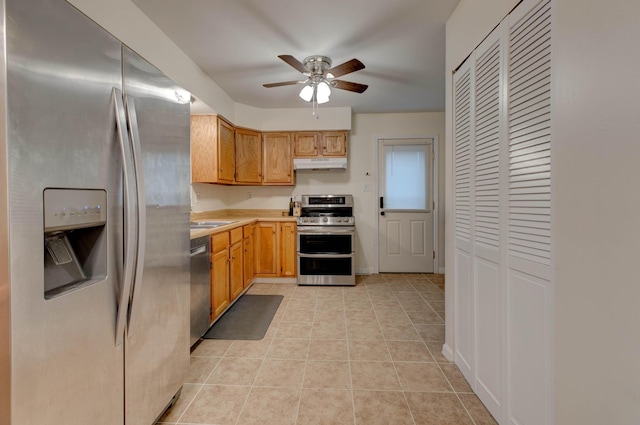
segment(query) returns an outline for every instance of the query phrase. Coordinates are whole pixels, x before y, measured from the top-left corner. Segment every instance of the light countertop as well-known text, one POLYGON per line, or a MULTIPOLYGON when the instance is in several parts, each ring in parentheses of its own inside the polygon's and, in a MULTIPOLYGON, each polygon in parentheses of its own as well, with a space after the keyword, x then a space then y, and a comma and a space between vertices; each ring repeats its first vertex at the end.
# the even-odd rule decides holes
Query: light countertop
POLYGON ((215 234, 260 221, 279 222, 296 222, 296 217, 286 215, 288 211, 274 210, 264 210, 256 209, 254 210, 221 210, 202 212, 195 212, 191 214, 191 221, 203 221, 207 220, 224 221, 231 221, 231 223, 212 228, 194 229, 190 230, 190 238, 192 239, 215 234))

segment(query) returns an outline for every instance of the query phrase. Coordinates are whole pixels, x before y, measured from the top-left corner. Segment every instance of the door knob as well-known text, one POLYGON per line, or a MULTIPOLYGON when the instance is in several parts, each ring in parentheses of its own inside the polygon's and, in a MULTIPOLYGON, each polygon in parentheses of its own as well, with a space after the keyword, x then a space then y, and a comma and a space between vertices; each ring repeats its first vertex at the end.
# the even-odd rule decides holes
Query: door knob
POLYGON ((385 212, 383 211, 381 211, 380 214, 381 216, 385 216, 385 212))

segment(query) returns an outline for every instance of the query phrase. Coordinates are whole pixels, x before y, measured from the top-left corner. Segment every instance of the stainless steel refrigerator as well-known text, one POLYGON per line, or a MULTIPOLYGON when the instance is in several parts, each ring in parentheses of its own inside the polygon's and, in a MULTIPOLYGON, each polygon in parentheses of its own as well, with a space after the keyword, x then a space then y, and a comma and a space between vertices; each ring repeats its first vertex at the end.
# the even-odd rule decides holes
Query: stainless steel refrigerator
POLYGON ((1 0, 0 101, 0 424, 25 425, 151 425, 180 391, 189 362, 189 94, 64 0, 1 0))

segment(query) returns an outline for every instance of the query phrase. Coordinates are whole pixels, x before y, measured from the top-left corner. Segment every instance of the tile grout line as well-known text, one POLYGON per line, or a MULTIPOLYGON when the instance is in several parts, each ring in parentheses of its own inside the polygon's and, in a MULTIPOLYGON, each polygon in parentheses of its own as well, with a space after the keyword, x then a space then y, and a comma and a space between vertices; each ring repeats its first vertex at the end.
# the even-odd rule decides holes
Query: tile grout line
POLYGON ((309 349, 310 349, 311 336, 313 331, 313 326, 315 321, 315 317, 317 304, 317 296, 316 298, 313 312, 311 329, 309 335, 307 345, 307 350, 305 358, 305 362, 302 376, 302 380, 300 384, 300 391, 298 399, 298 403, 296 409, 295 415, 294 424, 298 424, 298 420, 304 387, 304 382, 307 370, 309 349))
MULTIPOLYGON (((269 345, 265 351, 264 356, 262 357, 260 366, 253 379, 253 380, 249 386, 249 391, 245 398, 244 402, 242 406, 234 423, 238 424, 247 405, 254 388, 256 387, 255 384, 256 380, 260 373, 263 367, 267 357, 269 351, 273 342, 273 336, 270 339, 269 345)), ((268 328, 267 331, 268 333, 268 328)))
MULTIPOLYGON (((389 345, 386 337, 385 337, 383 331, 383 338, 388 351, 391 358, 393 367, 401 389, 405 402, 414 425, 416 424, 415 418, 407 397, 407 392, 404 387, 401 380, 394 360, 389 349, 389 345)), ((397 302, 399 303, 401 308, 404 313, 409 319, 413 327, 413 324, 406 312, 406 311, 402 305, 393 290, 392 293, 397 302)), ((415 326, 414 329, 419 336, 420 336, 416 328, 415 330, 415 326)))
MULTIPOLYGON (((343 305, 344 309, 344 320, 345 332, 347 355, 347 361, 349 372, 350 393, 351 397, 351 403, 353 415, 353 424, 356 425, 357 421, 354 388, 352 370, 351 365, 352 359, 351 359, 349 331, 347 321, 347 317, 346 306, 347 305, 343 305)), ((367 290, 366 293, 369 299, 369 294, 367 290)), ((366 284, 364 289, 366 290, 366 284)), ((344 298, 342 303, 344 304, 344 298)))
MULTIPOLYGON (((185 407, 182 413, 180 414, 175 423, 179 424, 182 418, 204 387, 204 386, 207 381, 218 367, 222 359, 232 345, 231 343, 224 352, 219 358, 218 361, 209 374, 203 383, 199 383, 200 387, 196 392, 193 397, 185 407)), ((210 356, 197 356, 200 357, 212 357, 210 356)), ((190 354, 190 358, 192 357, 190 354)))

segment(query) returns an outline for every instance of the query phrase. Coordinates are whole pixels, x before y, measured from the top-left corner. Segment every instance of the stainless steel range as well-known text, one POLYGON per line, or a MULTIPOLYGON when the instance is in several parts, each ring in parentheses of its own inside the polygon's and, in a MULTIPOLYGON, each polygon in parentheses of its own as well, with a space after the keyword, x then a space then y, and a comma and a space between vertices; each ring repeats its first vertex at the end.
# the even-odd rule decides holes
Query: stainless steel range
POLYGON ((297 218, 297 233, 298 285, 355 285, 354 258, 355 232, 355 220, 353 216, 353 197, 349 195, 303 195, 301 201, 301 216, 297 218))

